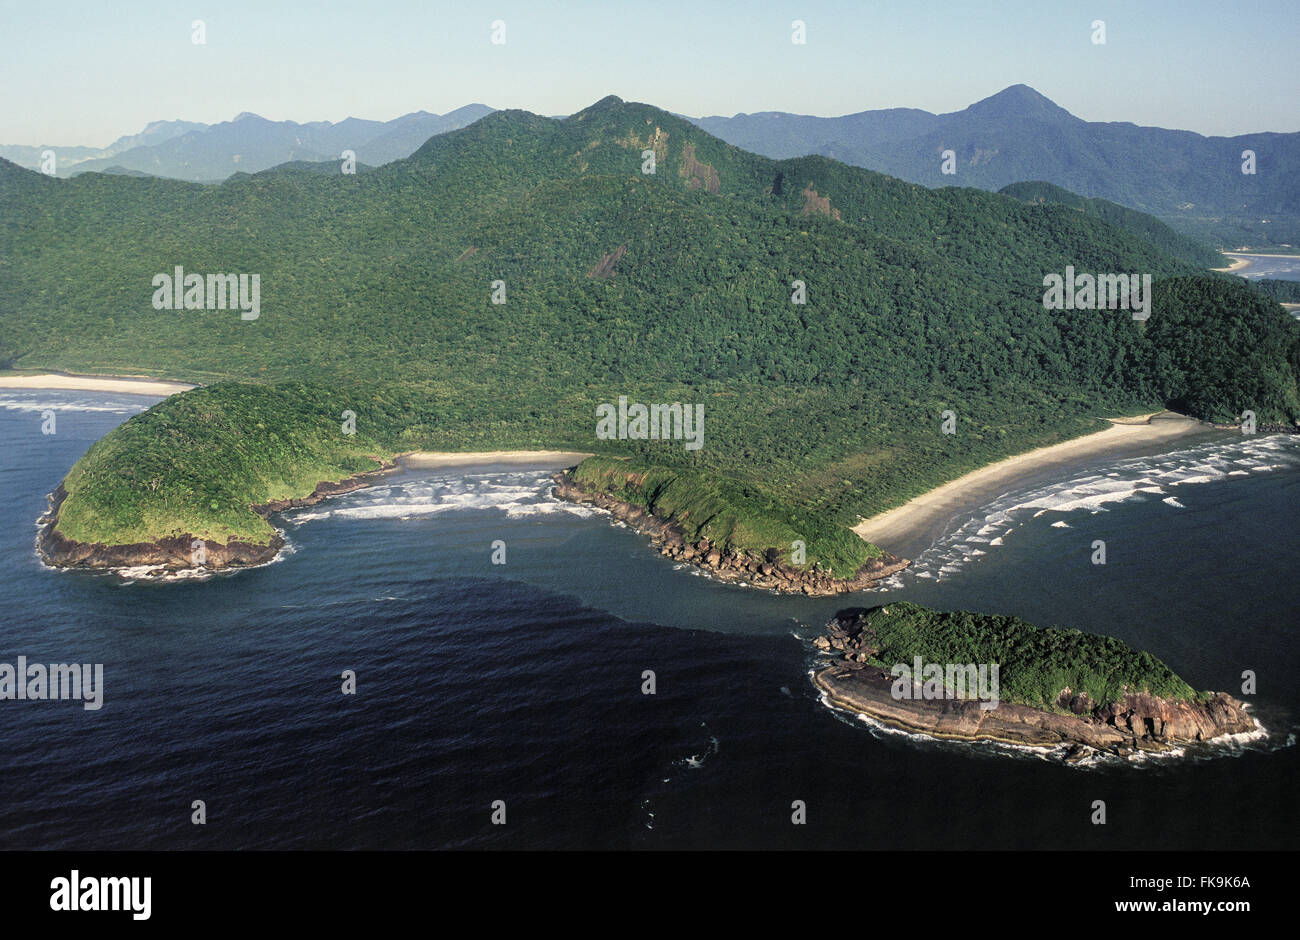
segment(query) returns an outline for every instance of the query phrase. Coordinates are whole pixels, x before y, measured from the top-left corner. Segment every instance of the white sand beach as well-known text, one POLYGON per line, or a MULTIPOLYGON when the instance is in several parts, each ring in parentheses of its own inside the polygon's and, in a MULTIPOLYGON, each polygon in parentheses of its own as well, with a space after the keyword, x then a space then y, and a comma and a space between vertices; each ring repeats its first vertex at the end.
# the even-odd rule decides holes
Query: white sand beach
POLYGON ((1212 270, 1222 272, 1234 273, 1248 266, 1253 262, 1248 258, 1224 253, 1226 257, 1230 259, 1230 264, 1225 267, 1210 269, 1212 270))
POLYGON ((554 467, 558 469, 575 465, 591 454, 548 450, 530 451, 450 452, 414 452, 398 456, 398 460, 402 465, 412 468, 434 468, 486 464, 504 464, 554 467))
POLYGON ((154 379, 104 376, 89 376, 54 374, 0 375, 0 388, 48 390, 77 390, 167 396, 196 387, 185 383, 154 379))
POLYGON ((1231 263, 1228 267, 1211 269, 1223 272, 1238 273, 1243 269, 1253 264, 1255 259, 1284 259, 1295 260, 1300 259, 1300 255, 1290 254, 1261 253, 1251 252, 1220 252, 1227 258, 1231 259, 1231 263))
POLYGON ((1166 411, 1138 417, 1111 419, 1112 427, 1091 434, 1010 457, 971 472, 911 500, 903 505, 860 522, 853 530, 864 539, 885 548, 907 542, 919 532, 945 520, 981 497, 994 496, 1011 488, 1017 481, 1059 465, 1104 454, 1113 450, 1167 440, 1207 428, 1200 420, 1166 411))

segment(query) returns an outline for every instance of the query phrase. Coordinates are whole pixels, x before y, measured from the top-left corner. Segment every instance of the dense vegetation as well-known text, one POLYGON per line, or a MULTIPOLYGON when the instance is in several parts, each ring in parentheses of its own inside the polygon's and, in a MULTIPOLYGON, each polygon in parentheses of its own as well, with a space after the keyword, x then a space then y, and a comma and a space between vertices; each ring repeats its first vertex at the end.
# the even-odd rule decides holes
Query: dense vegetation
POLYGON ((833 571, 849 574, 883 553, 878 547, 862 541, 846 528, 821 515, 776 498, 756 486, 693 470, 658 467, 625 458, 592 457, 584 461, 573 473, 576 483, 598 489, 679 526, 687 542, 705 539, 716 545, 736 545, 777 549, 783 562, 789 562, 792 545, 802 540, 819 563, 833 571))
POLYGON ((1057 698, 1063 690, 1087 694, 1096 705, 1120 701, 1125 694, 1148 693, 1162 698, 1193 701, 1203 698, 1151 653, 1134 650, 1118 639, 1069 629, 1039 628, 1015 617, 980 614, 968 611, 940 612, 911 603, 896 602, 866 613, 863 626, 875 636, 879 651, 872 660, 885 669, 901 663, 911 666, 916 655, 926 664, 999 664, 999 700, 1057 711, 1057 698))
POLYGON ((352 176, 293 168, 234 178, 219 186, 96 174, 58 181, 0 163, 0 365, 153 374, 205 383, 234 379, 244 384, 175 397, 113 433, 73 470, 60 530, 128 541, 185 526, 242 535, 257 525, 246 509, 269 495, 353 472, 361 458, 405 451, 559 447, 628 458, 682 482, 663 494, 716 507, 741 548, 765 549, 799 529, 810 558, 841 573, 871 547, 848 547, 847 526, 991 460, 1101 427, 1100 417, 1177 406, 1225 422, 1251 408, 1262 422, 1292 422, 1299 414, 1300 325, 1239 279, 1205 273, 1124 227, 1062 205, 1035 205, 973 189, 930 190, 815 156, 777 162, 741 151, 656 108, 607 99, 564 121, 505 111, 429 141, 410 158, 352 176), (1150 273, 1156 279, 1154 314, 1143 323, 1120 311, 1044 311, 1042 277, 1072 264, 1078 271, 1150 273), (704 404, 704 448, 688 451, 681 442, 597 440, 594 409, 623 395, 632 401, 704 404), (261 274, 261 317, 245 322, 235 310, 153 310, 151 278, 180 264, 189 272, 261 274), (163 422, 173 443, 133 468, 151 420, 163 422), (357 412, 357 440, 338 440, 341 410, 357 412), (941 434, 941 412, 955 411, 957 434, 941 434), (792 304, 792 281, 806 283, 807 304, 792 304), (234 428, 233 456, 211 459, 234 428), (645 149, 657 153, 656 173, 641 173, 645 149), (496 280, 506 282, 506 304, 490 302, 496 280))
POLYGON ((1261 293, 1280 302, 1293 303, 1300 303, 1300 281, 1261 278, 1250 281, 1251 285, 1261 293))
POLYGON ((1104 199, 1083 197, 1050 183, 1035 181, 1016 183, 1002 188, 999 192, 1028 203, 1063 205, 1097 218, 1130 232, 1169 255, 1199 267, 1215 267, 1224 263, 1219 252, 1204 243, 1180 234, 1156 218, 1104 199))
POLYGON ((91 447, 63 481, 69 495, 59 516, 62 534, 83 542, 133 543, 168 535, 189 534, 222 542, 231 537, 266 544, 271 534, 270 526, 250 506, 309 494, 318 482, 376 468, 389 449, 360 427, 354 436, 343 433, 343 422, 332 418, 357 401, 341 399, 318 387, 284 385, 275 387, 221 383, 189 392, 134 417, 91 447))

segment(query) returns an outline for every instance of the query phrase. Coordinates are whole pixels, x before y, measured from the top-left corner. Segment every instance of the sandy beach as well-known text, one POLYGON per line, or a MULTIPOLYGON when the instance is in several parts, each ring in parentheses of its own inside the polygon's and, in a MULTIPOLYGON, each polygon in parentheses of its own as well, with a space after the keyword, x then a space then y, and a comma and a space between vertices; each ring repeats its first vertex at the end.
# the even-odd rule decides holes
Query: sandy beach
POLYGON ((1227 258, 1231 259, 1231 263, 1228 267, 1212 269, 1223 272, 1237 273, 1254 263, 1254 259, 1283 259, 1296 260, 1300 256, 1293 254, 1285 254, 1230 252, 1220 252, 1227 258))
POLYGON ((435 468, 485 464, 503 464, 553 467, 557 469, 574 466, 591 454, 548 450, 530 451, 450 452, 417 452, 401 455, 397 458, 402 465, 411 468, 435 468))
POLYGON ((24 375, 0 375, 0 388, 48 390, 77 390, 167 396, 196 387, 192 385, 177 382, 140 378, 51 374, 40 374, 24 375))
POLYGON ((1234 273, 1250 265, 1251 263, 1250 259, 1245 257, 1224 253, 1225 257, 1230 258, 1232 263, 1225 267, 1210 269, 1220 272, 1234 273))
POLYGON ((907 550, 920 534, 944 523, 963 508, 1005 492, 1021 481, 1064 464, 1129 448, 1157 443, 1207 429, 1206 425, 1196 419, 1166 411, 1138 417, 1113 419, 1111 427, 1098 432, 1010 457, 976 470, 913 499, 901 506, 860 522, 853 530, 862 538, 891 551, 907 550))

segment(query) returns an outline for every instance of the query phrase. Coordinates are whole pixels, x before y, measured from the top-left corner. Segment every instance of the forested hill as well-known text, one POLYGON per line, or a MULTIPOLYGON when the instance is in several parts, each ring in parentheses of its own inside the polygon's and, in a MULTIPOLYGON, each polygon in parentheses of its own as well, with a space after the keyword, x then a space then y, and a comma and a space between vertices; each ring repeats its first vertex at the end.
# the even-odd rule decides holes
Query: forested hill
POLYGON ((1300 133, 1257 133, 1228 137, 1208 137, 1188 131, 1141 126, 1125 122, 1091 122, 1078 118, 1030 87, 1018 83, 955 113, 938 114, 912 109, 888 109, 829 118, 774 112, 697 119, 700 126, 724 139, 776 158, 818 153, 929 186, 967 186, 993 190, 1027 180, 1045 180, 1073 192, 1106 199, 1153 214, 1185 234, 1214 242, 1217 247, 1262 246, 1300 242, 1300 133), (1244 153, 1254 154, 1252 172, 1243 172, 1244 153), (956 163, 945 172, 943 153, 950 150, 956 163))
POLYGON ((610 97, 562 121, 510 110, 430 140, 409 158, 353 175, 288 169, 235 178, 217 186, 90 173, 63 181, 0 164, 0 361, 22 368, 147 372, 206 383, 232 378, 279 385, 197 393, 184 421, 167 419, 170 401, 113 434, 127 445, 93 447, 70 478, 69 518, 97 519, 96 538, 151 536, 177 518, 210 534, 265 534, 245 508, 257 492, 251 468, 294 463, 304 429, 284 425, 283 395, 322 411, 313 435, 335 434, 341 409, 356 411, 358 432, 372 452, 510 446, 558 446, 634 457, 636 462, 694 469, 726 485, 703 496, 729 539, 752 544, 758 531, 802 534, 811 557, 843 570, 863 557, 847 526, 978 464, 1096 426, 1097 416, 1175 406, 1228 421, 1249 407, 1263 421, 1292 421, 1300 412, 1295 376, 1300 354, 1295 321, 1237 279, 1207 274, 1121 227, 1066 206, 1032 204, 975 189, 930 190, 820 157, 776 161, 744 152, 659 109, 610 97), (634 402, 700 402, 707 415, 703 448, 690 451, 678 441, 613 442, 595 437, 595 407, 624 395, 634 402), (1156 283, 1153 313, 1145 323, 1120 310, 1044 310, 1044 275, 1077 272, 1150 274, 1156 283), (231 310, 154 310, 152 279, 180 264, 186 272, 259 274, 261 307, 255 320, 231 310), (245 463, 223 467, 223 482, 188 454, 222 452, 222 435, 237 427, 245 463), (167 444, 131 429, 162 420, 167 444), (956 434, 940 433, 942 411, 956 413, 956 434))
POLYGON ((1001 189, 1000 193, 1030 203, 1063 205, 1104 220, 1135 235, 1174 257, 1195 265, 1212 268, 1226 265, 1222 255, 1206 244, 1178 233, 1157 218, 1104 199, 1083 197, 1047 182, 1033 181, 1012 184, 1001 189))

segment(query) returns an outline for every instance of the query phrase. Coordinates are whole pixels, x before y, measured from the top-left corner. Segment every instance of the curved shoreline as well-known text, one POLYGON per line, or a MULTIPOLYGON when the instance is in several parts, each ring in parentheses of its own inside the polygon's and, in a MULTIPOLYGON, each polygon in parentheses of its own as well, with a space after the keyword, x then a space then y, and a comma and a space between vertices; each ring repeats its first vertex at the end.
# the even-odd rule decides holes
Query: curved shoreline
POLYGON ((892 545, 896 550, 905 551, 924 534, 937 528, 965 509, 1000 494, 1033 477, 1078 461, 1117 454, 1129 449, 1161 443, 1213 428, 1196 419, 1166 411, 1128 418, 1111 418, 1112 427, 1006 458, 972 471, 926 492, 899 506, 860 521, 852 530, 863 539, 878 545, 892 545))
MULTIPOLYGON (((1112 428, 1008 458, 982 467, 853 527, 854 533, 874 544, 900 549, 921 530, 951 516, 957 510, 1014 482, 1082 457, 1108 453, 1126 446, 1164 440, 1207 427, 1197 420, 1165 411, 1141 417, 1112 419, 1112 428)), ((880 580, 910 564, 898 551, 889 552, 875 564, 866 566, 851 578, 836 579, 772 564, 768 560, 721 554, 710 562, 714 546, 686 545, 674 528, 628 505, 603 507, 650 536, 660 554, 696 565, 720 580, 781 592, 822 596, 870 589, 880 580)), ((500 450, 473 452, 407 451, 383 460, 384 466, 332 483, 320 482, 309 495, 253 507, 262 515, 316 503, 319 499, 368 486, 372 478, 399 468, 430 469, 504 465, 567 469, 589 454, 562 450, 500 450)), ((188 563, 192 538, 184 536, 118 546, 75 542, 53 531, 58 508, 51 493, 51 510, 43 516, 38 548, 44 562, 54 567, 124 568, 154 565, 173 570, 196 567, 188 563)), ((226 544, 204 541, 209 562, 218 559, 220 568, 258 567, 274 558, 281 547, 274 538, 267 546, 238 542, 226 544)), ((572 501, 591 501, 591 494, 579 494, 574 488, 558 494, 572 501)))
POLYGON ((1231 263, 1226 267, 1209 269, 1221 273, 1230 273, 1245 277, 1242 270, 1253 265, 1257 259, 1275 259, 1300 261, 1300 254, 1285 254, 1269 253, 1220 251, 1224 257, 1231 259, 1231 263))
MULTIPOLYGON (((1077 718, 1067 724, 1077 735, 1049 729, 1054 721, 1065 718, 1043 710, 1008 704, 1000 705, 999 709, 1007 719, 989 727, 977 726, 975 731, 964 730, 958 709, 944 715, 942 708, 931 703, 906 703, 911 707, 929 704, 935 714, 927 720, 919 709, 912 715, 902 708, 890 712, 836 685, 835 666, 813 667, 809 675, 823 705, 829 709, 873 723, 887 731, 944 742, 963 744, 986 743, 1047 753, 1063 749, 1062 757, 1067 764, 1081 762, 1091 754, 1104 754, 1128 759, 1138 754, 1167 756, 1186 746, 1211 746, 1268 738, 1268 733, 1258 720, 1247 714, 1251 727, 1225 731, 1205 740, 1155 741, 1129 734, 1099 735, 1091 730, 1097 726, 1077 718)), ((971 713, 972 703, 948 702, 971 713)), ((976 704, 973 713, 979 714, 976 704)))
POLYGON ((1229 255, 1225 252, 1224 255, 1232 260, 1230 264, 1224 267, 1209 269, 1220 273, 1236 273, 1241 269, 1248 266, 1253 262, 1246 258, 1229 255))
MULTIPOLYGON (((685 545, 679 533, 651 518, 634 520, 651 539, 661 554, 696 565, 721 580, 780 592, 826 595, 867 589, 908 564, 902 554, 919 547, 918 535, 982 498, 991 497, 1018 481, 1085 457, 1109 453, 1124 447, 1161 441, 1207 427, 1197 420, 1168 412, 1156 412, 1142 417, 1112 419, 1112 428, 997 461, 929 491, 892 510, 861 521, 851 529, 864 540, 886 548, 886 556, 848 578, 833 578, 775 564, 770 560, 724 553, 710 561, 715 545, 685 545)), ((559 450, 497 450, 476 452, 408 451, 383 458, 383 467, 333 483, 321 482, 305 497, 277 501, 253 508, 262 514, 314 503, 318 499, 367 486, 371 477, 397 468, 432 469, 498 465, 567 469, 581 462, 589 453, 559 450)), ((43 517, 38 549, 44 562, 55 567, 121 568, 164 564, 170 571, 194 566, 188 563, 190 538, 184 535, 129 545, 89 544, 68 539, 56 532, 57 506, 51 493, 51 509, 43 517)), ((0 376, 0 387, 60 389, 69 388, 149 394, 170 394, 196 387, 183 383, 121 377, 61 376, 47 373, 39 376, 0 376)), ((225 545, 204 540, 209 562, 218 561, 217 567, 256 567, 273 559, 281 547, 274 538, 266 546, 236 541, 225 545)), ((590 501, 590 495, 571 490, 562 496, 575 501, 590 501)), ((634 507, 604 507, 625 520, 634 507)))
POLYGON ((822 572, 788 565, 773 556, 716 545, 705 539, 689 542, 679 524, 655 515, 643 508, 580 485, 567 472, 554 476, 556 498, 601 509, 650 539, 651 545, 667 558, 695 566, 713 579, 782 594, 800 594, 808 596, 828 596, 872 589, 882 580, 908 566, 910 561, 887 552, 858 569, 852 578, 837 578, 822 572))
POLYGON ((95 376, 57 373, 23 374, 0 374, 0 388, 48 391, 95 391, 126 394, 155 395, 165 397, 200 386, 168 380, 143 377, 109 376, 95 376))
MULTIPOLYGON (((266 545, 234 539, 225 543, 202 539, 205 565, 192 563, 195 538, 191 533, 144 542, 115 545, 82 542, 67 538, 55 530, 59 508, 68 495, 61 484, 48 496, 49 508, 38 520, 37 553, 44 565, 58 569, 112 570, 149 568, 165 573, 238 570, 261 567, 274 561, 284 547, 284 540, 277 532, 266 545)), ((319 481, 308 496, 271 501, 251 507, 264 518, 285 510, 311 506, 327 498, 359 490, 374 484, 378 478, 403 468, 424 469, 495 465, 530 466, 546 469, 558 469, 572 465, 587 455, 559 451, 425 452, 415 450, 381 461, 380 467, 355 474, 337 482, 319 481)))
MULTIPOLYGON (((130 544, 89 543, 67 538, 56 530, 59 508, 68 495, 61 482, 48 497, 49 508, 38 520, 39 529, 36 541, 37 554, 47 567, 62 569, 116 570, 123 569, 152 569, 165 573, 238 570, 259 567, 274 562, 286 543, 277 530, 266 545, 235 539, 223 543, 198 538, 189 533, 130 544), (192 559, 200 546, 205 563, 196 565, 192 559)), ((392 472, 398 465, 385 460, 377 469, 357 473, 338 482, 320 481, 307 497, 271 501, 251 507, 263 518, 288 509, 314 505, 326 498, 371 486, 373 478, 392 472)))

